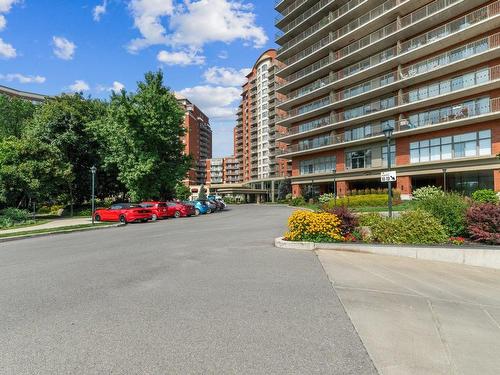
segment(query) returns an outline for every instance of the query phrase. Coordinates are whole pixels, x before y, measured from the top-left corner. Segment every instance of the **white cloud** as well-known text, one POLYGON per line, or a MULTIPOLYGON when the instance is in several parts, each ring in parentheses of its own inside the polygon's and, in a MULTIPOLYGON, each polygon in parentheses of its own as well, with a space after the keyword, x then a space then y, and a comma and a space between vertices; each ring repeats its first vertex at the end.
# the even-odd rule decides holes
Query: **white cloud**
POLYGON ((240 89, 233 87, 212 86, 206 85, 201 85, 179 91, 180 94, 185 96, 193 103, 203 110, 204 113, 212 119, 229 120, 234 119, 235 117, 237 106, 234 104, 240 101, 240 89))
POLYGON ((121 90, 125 89, 125 85, 118 81, 114 81, 111 87, 104 86, 102 85, 98 85, 96 89, 100 92, 108 91, 110 92, 119 93, 121 90))
POLYGON ((14 74, 0 74, 0 80, 3 80, 9 82, 17 81, 24 84, 29 83, 38 83, 40 84, 45 82, 46 78, 42 76, 37 75, 35 76, 30 75, 28 76, 17 73, 12 73, 14 74))
POLYGON ((263 28, 256 25, 255 21, 256 17, 252 10, 252 4, 245 4, 241 1, 219 0, 200 0, 198 1, 189 1, 175 15, 171 20, 171 28, 175 31, 171 37, 173 45, 190 45, 201 47, 207 43, 219 41, 229 43, 236 40, 241 39, 253 44, 257 48, 261 48, 267 43, 268 39, 263 28))
POLYGON ((103 14, 104 15, 106 13, 107 9, 107 0, 104 0, 102 4, 98 5, 96 5, 93 9, 93 19, 97 22, 99 22, 103 14))
POLYGON ((238 70, 232 68, 216 67, 212 67, 207 70, 203 74, 206 81, 208 83, 216 85, 231 86, 241 86, 246 82, 246 77, 252 70, 247 68, 238 70))
POLYGON ((73 92, 82 92, 89 91, 90 89, 89 85, 86 82, 82 80, 76 80, 73 84, 69 86, 69 90, 73 92))
MULTIPOLYGON (((3 13, 8 13, 11 9, 14 4, 19 2, 21 0, 0 0, 0 32, 7 26, 7 21, 3 13)), ((10 44, 5 42, 0 37, 0 58, 6 58, 8 59, 16 57, 17 55, 16 49, 10 44)))
POLYGON ((155 44, 166 44, 166 29, 161 23, 161 18, 167 16, 172 15, 174 10, 174 5, 172 0, 131 0, 129 5, 134 21, 134 26, 138 29, 142 36, 142 38, 132 40, 128 47, 128 50, 133 53, 137 52, 142 49, 155 44))
POLYGON ((56 56, 61 59, 65 60, 69 60, 73 59, 76 48, 76 46, 74 43, 63 37, 53 36, 53 44, 54 46, 53 51, 56 56))
POLYGON ((217 57, 220 59, 224 59, 222 60, 228 59, 229 56, 228 51, 224 50, 220 51, 217 57))
POLYGON ((13 58, 15 58, 17 55, 16 49, 10 44, 4 42, 2 38, 0 38, 0 57, 8 59, 13 58))
POLYGON ((133 39, 127 47, 130 52, 135 53, 144 48, 154 45, 166 45, 172 47, 173 51, 168 54, 180 53, 186 55, 186 49, 201 51, 206 43, 221 42, 229 43, 240 39, 257 48, 261 48, 267 43, 268 39, 263 28, 256 25, 256 18, 251 4, 233 0, 185 0, 182 5, 175 6, 172 0, 131 0, 129 7, 134 19, 134 24, 141 34, 141 38, 133 39), (167 17, 168 29, 162 22, 167 17))
POLYGON ((182 66, 195 65, 201 65, 205 63, 205 57, 198 54, 196 50, 186 51, 170 52, 163 50, 158 53, 157 58, 160 62, 166 65, 178 65, 182 66))
POLYGON ((20 1, 18 0, 0 0, 0 13, 8 13, 11 9, 11 7, 16 3, 20 1))

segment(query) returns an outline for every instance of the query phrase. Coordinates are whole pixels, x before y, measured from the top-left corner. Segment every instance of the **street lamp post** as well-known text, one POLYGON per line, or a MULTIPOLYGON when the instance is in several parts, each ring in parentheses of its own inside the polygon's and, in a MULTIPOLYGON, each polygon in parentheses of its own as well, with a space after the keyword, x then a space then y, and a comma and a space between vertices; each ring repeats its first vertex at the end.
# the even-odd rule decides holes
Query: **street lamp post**
POLYGON ((443 173, 443 191, 446 192, 447 190, 447 169, 445 168, 442 169, 443 173))
MULTIPOLYGON (((388 125, 383 131, 387 141, 387 160, 388 170, 390 173, 391 167, 391 141, 394 130, 394 128, 392 125, 388 125)), ((388 185, 388 205, 389 217, 392 218, 392 182, 389 178, 388 185)))
POLYGON ((92 166, 90 170, 91 170, 92 176, 91 190, 92 190, 91 196, 92 212, 92 225, 94 225, 94 221, 95 203, 95 176, 97 169, 95 166, 92 166))
POLYGON ((334 206, 336 206, 337 194, 336 174, 336 173, 336 168, 332 169, 333 178, 333 182, 334 198, 334 206))

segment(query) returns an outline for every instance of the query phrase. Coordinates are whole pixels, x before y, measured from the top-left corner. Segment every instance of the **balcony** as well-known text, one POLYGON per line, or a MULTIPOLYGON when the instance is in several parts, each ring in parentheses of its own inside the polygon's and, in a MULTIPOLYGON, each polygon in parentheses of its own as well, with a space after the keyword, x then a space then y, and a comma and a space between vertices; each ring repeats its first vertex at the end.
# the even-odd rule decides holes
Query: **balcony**
MULTIPOLYGON (((359 61, 351 66, 351 70, 357 71, 370 69, 384 62, 386 69, 389 62, 393 67, 403 59, 407 61, 418 58, 419 54, 412 51, 420 48, 420 54, 424 53, 425 46, 435 46, 434 49, 441 48, 457 43, 465 38, 471 37, 494 27, 493 25, 483 25, 482 21, 493 21, 500 15, 498 1, 471 13, 403 43, 402 50, 394 46, 360 61, 359 58, 364 56, 368 51, 384 48, 375 44, 388 43, 388 38, 381 38, 375 33, 369 35, 304 68, 289 75, 286 79, 282 78, 276 90, 281 92, 301 85, 300 81, 307 79, 314 79, 319 76, 327 74, 331 69, 348 65, 350 61, 359 61), (436 43, 437 40, 446 40, 446 45, 436 43), (474 35, 470 29, 477 25, 474 35), (356 65, 360 67, 356 70, 356 65)), ((394 38, 403 37, 410 32, 409 28, 424 27, 428 27, 431 22, 438 23, 437 12, 445 18, 449 6, 458 11, 474 5, 474 1, 466 0, 452 0, 452 5, 444 7, 450 0, 436 0, 425 7, 413 12, 402 18, 400 27, 392 34, 394 38)), ((280 71, 282 77, 284 70, 280 71)))
POLYGON ((276 42, 278 43, 282 37, 283 37, 298 26, 304 23, 315 15, 322 11, 326 6, 332 4, 337 0, 321 0, 305 11, 301 13, 298 17, 284 26, 281 30, 277 32, 275 36, 276 38, 276 42))
MULTIPOLYGON (((372 33, 373 37, 379 33, 379 38, 383 38, 390 33, 394 32, 398 28, 395 21, 391 23, 391 29, 383 33, 376 29, 381 24, 383 24, 396 16, 398 12, 403 14, 421 5, 422 1, 408 0, 387 0, 387 1, 371 10, 365 14, 338 29, 306 48, 301 49, 300 52, 288 58, 283 59, 284 49, 281 53, 281 58, 287 67, 285 71, 300 61, 305 61, 313 55, 313 59, 322 54, 324 55, 329 52, 323 49, 328 45, 329 49, 343 47, 348 43, 348 35, 352 36, 355 32, 358 40, 363 33, 372 33)), ((328 22, 322 21, 321 29, 326 29, 326 26, 338 21, 338 17, 347 13, 343 13, 336 16, 335 14, 328 22)), ((305 35, 301 40, 297 40, 293 47, 297 50, 299 45, 307 42, 305 35)), ((461 1, 462 0, 440 0, 449 3, 461 1)), ((288 52, 294 51, 290 44, 285 51, 288 52)), ((309 37, 320 29, 315 30, 312 28, 309 37)), ((356 1, 353 0, 356 5, 356 1)))
MULTIPOLYGON (((492 58, 500 46, 500 32, 462 46, 420 62, 404 67, 400 72, 397 70, 357 84, 335 93, 335 104, 332 108, 342 105, 349 105, 356 101, 362 100, 364 96, 380 95, 397 88, 401 88, 410 84, 414 84, 431 79, 439 75, 444 75, 464 68, 470 65, 478 64, 492 58)), ((286 109, 317 96, 326 94, 335 89, 345 87, 347 81, 351 81, 350 76, 342 70, 328 77, 321 79, 290 93, 287 99, 277 106, 281 109, 286 109)))
MULTIPOLYGON (((452 109, 444 113, 439 117, 414 124, 408 119, 403 119, 396 122, 394 135, 395 139, 413 134, 426 133, 451 128, 455 128, 472 124, 500 118, 500 98, 495 98, 488 101, 487 104, 481 106, 477 105, 472 107, 464 105, 453 106, 452 109)), ((318 146, 310 146, 307 144, 293 144, 275 154, 279 157, 286 159, 301 155, 314 153, 339 148, 354 146, 360 144, 371 143, 385 140, 382 125, 379 124, 372 127, 372 131, 370 136, 360 139, 352 139, 349 133, 344 132, 331 135, 318 146)))
MULTIPOLYGON (((487 69, 487 72, 480 82, 475 82, 465 87, 465 84, 452 90, 423 98, 415 97, 414 93, 408 92, 401 95, 389 96, 356 106, 347 110, 335 113, 331 113, 328 119, 328 124, 311 129, 304 132, 299 137, 303 137, 312 133, 316 134, 325 131, 344 126, 349 126, 358 124, 397 114, 402 112, 414 110, 428 106, 431 106, 448 101, 456 100, 465 96, 480 94, 483 92, 499 88, 500 84, 500 65, 487 69)), ((294 136, 290 137, 290 132, 278 140, 284 142, 284 138, 298 138, 294 136)), ((323 112, 329 112, 329 107, 321 108, 323 112)))

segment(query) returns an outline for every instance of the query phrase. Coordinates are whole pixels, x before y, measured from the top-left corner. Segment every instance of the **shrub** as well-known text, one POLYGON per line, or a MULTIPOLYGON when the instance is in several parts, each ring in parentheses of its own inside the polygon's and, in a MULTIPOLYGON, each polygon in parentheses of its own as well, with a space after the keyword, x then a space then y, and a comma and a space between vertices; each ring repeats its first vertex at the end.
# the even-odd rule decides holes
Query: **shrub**
MULTIPOLYGON (((354 195, 342 197, 337 199, 336 202, 337 206, 358 207, 371 207, 388 206, 388 198, 387 194, 370 194, 368 195, 354 195)), ((325 205, 325 209, 329 209, 333 208, 335 204, 335 200, 331 200, 325 205)), ((393 199, 393 204, 399 204, 400 202, 399 198, 395 197, 393 199)))
POLYGON ((419 188, 413 191, 413 199, 418 200, 426 199, 430 197, 434 197, 438 196, 439 197, 444 195, 444 193, 440 188, 433 186, 428 186, 420 188, 419 188))
POLYGON ((16 223, 20 223, 28 221, 31 217, 30 213, 26 210, 23 210, 15 208, 7 208, 0 211, 0 215, 10 219, 14 222, 16 223))
POLYGON ((326 212, 318 213, 306 211, 294 211, 288 220, 288 231, 285 235, 285 239, 292 241, 332 242, 339 242, 343 240, 341 233, 341 221, 337 216, 326 212))
POLYGON ((414 202, 414 207, 429 212, 442 223, 449 237, 453 237, 462 236, 466 234, 466 215, 468 204, 465 198, 461 195, 457 193, 445 193, 447 194, 433 195, 429 195, 414 202))
POLYGON ((318 201, 322 204, 327 204, 329 201, 334 200, 335 196, 333 193, 327 193, 319 196, 318 201))
POLYGON ((298 206, 305 205, 305 200, 301 195, 300 197, 292 198, 290 202, 290 205, 293 206, 298 206))
POLYGON ((481 189, 483 190, 478 190, 473 193, 472 196, 473 201, 480 203, 497 203, 499 202, 499 198, 497 194, 494 190, 486 189, 481 189))
POLYGON ((343 236, 347 236, 349 234, 353 233, 358 225, 358 219, 354 213, 347 208, 343 206, 337 206, 327 212, 333 214, 339 218, 341 222, 341 232, 343 236))
POLYGON ((492 203, 485 203, 483 204, 475 204, 467 210, 467 229, 471 239, 477 242, 481 242, 500 245, 500 206, 492 203))
POLYGON ((370 226, 372 233, 372 238, 374 241, 386 244, 439 244, 447 242, 448 238, 445 229, 438 220, 428 212, 421 210, 413 210, 402 213, 400 217, 394 219, 384 218, 377 214, 367 215, 362 219, 363 225, 370 226))
POLYGON ((14 208, 7 208, 0 211, 0 228, 7 228, 19 224, 27 223, 31 222, 31 216, 28 211, 14 208))
POLYGON ((383 220, 383 219, 379 213, 373 212, 374 213, 361 214, 358 219, 360 227, 361 226, 372 227, 378 223, 379 221, 383 220))

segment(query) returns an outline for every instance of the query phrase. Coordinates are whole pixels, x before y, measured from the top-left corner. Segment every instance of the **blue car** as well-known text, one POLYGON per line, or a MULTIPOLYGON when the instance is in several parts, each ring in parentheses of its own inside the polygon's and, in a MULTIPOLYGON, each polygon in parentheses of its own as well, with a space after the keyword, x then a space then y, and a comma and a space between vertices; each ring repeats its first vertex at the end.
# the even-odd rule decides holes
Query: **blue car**
POLYGON ((209 209, 209 208, 204 202, 200 201, 193 201, 190 203, 194 204, 195 208, 195 215, 197 216, 201 214, 205 214, 208 213, 209 209))

